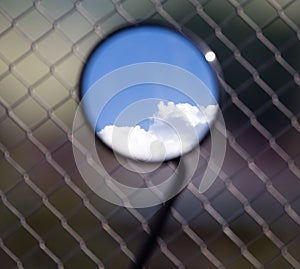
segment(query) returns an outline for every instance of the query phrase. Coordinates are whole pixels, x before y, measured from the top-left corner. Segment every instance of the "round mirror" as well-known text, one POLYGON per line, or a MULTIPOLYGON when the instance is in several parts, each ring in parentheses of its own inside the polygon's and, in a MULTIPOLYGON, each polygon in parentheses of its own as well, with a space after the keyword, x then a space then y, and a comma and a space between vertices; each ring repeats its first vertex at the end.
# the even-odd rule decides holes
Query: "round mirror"
POLYGON ((215 54, 211 51, 201 51, 199 46, 184 35, 170 28, 154 25, 144 25, 125 28, 114 33, 99 44, 92 53, 87 62, 82 75, 81 92, 82 101, 86 116, 97 137, 114 151, 126 157, 140 161, 157 162, 169 160, 189 152, 203 140, 217 115, 219 95, 215 74, 211 66, 216 60, 215 54))

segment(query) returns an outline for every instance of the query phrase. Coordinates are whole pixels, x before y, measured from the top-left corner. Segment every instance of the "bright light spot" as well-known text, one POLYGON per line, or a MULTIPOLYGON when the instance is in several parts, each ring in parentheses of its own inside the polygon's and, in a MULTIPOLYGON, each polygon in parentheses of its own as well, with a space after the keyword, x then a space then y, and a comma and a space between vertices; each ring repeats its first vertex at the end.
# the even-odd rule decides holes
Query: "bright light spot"
POLYGON ((210 51, 206 53, 205 56, 206 60, 209 62, 211 62, 215 60, 216 58, 216 56, 214 52, 210 51))

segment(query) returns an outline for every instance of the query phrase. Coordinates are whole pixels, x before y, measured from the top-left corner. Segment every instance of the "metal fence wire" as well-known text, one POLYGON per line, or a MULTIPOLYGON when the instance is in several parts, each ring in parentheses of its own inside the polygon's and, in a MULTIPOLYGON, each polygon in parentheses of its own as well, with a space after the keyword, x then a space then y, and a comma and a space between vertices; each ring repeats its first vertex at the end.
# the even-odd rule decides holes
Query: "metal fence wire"
MULTIPOLYGON (((300 76, 300 0, 84 0, 0 0, 0 237, 0 267, 4 269, 17 268, 126 268, 134 259, 140 244, 149 232, 148 221, 159 207, 140 209, 120 207, 109 203, 99 197, 88 188, 77 170, 72 152, 71 131, 74 114, 79 101, 78 92, 80 73, 87 58, 94 46, 108 34, 122 26, 150 19, 168 22, 178 29, 184 27, 199 36, 214 50, 220 62, 224 75, 222 83, 225 93, 223 110, 228 136, 225 162, 216 181, 207 192, 200 194, 197 189, 197 179, 206 165, 210 148, 204 143, 196 175, 171 210, 171 215, 163 234, 158 238, 156 248, 145 268, 285 268, 300 268, 300 76)), ((129 178, 133 175, 124 173, 118 163, 108 157, 106 162, 112 174, 129 178)), ((105 147, 100 154, 109 156, 105 147)), ((161 173, 169 173, 167 168, 161 173)))

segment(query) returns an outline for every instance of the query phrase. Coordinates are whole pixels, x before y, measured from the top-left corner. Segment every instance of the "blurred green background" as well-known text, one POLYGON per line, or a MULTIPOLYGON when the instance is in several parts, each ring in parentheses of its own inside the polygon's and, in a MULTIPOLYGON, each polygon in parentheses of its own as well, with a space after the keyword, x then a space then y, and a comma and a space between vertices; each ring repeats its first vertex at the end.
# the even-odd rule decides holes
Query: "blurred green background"
MULTIPOLYGON (((202 154, 197 173, 174 207, 166 229, 158 241, 157 249, 145 268, 300 268, 300 87, 300 29, 300 0, 167 0, 163 1, 155 0, 0 0, 0 236, 0 268, 126 268, 134 256, 147 233, 147 222, 159 207, 138 210, 119 207, 102 200, 87 187, 76 168, 72 152, 71 131, 74 114, 78 104, 79 78, 86 59, 96 44, 121 26, 134 24, 139 21, 157 20, 171 24, 178 29, 187 28, 206 42, 216 54, 225 76, 221 83, 224 89, 222 108, 229 136, 225 161, 218 179, 206 193, 200 195, 196 190, 209 156, 209 139, 201 146, 202 154)), ((99 152, 109 171, 116 177, 136 178, 143 177, 125 171, 106 148, 99 146, 99 152)), ((154 182, 164 175, 170 173, 170 167, 166 166, 150 178, 154 182)))

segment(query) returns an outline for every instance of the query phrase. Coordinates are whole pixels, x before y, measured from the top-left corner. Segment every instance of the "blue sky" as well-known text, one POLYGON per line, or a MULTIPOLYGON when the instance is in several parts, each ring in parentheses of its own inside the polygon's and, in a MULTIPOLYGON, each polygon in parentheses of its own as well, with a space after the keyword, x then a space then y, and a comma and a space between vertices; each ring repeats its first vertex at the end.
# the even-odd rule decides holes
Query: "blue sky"
POLYGON ((215 97, 217 97, 217 92, 215 82, 210 68, 203 55, 194 44, 178 33, 170 29, 157 26, 142 26, 138 27, 131 27, 118 32, 101 43, 99 47, 94 52, 85 71, 83 81, 83 94, 90 88, 90 86, 105 74, 114 70, 122 66, 140 62, 159 62, 172 64, 183 68, 194 74, 202 80, 212 90, 215 97))
MULTIPOLYGON (((103 42, 94 52, 88 64, 85 69, 82 84, 82 90, 83 94, 98 80, 104 75, 118 68, 131 64, 143 62, 158 62, 171 64, 183 68, 192 73, 202 80, 212 91, 213 96, 218 99, 217 87, 211 70, 202 53, 187 39, 178 33, 170 29, 157 26, 142 26, 138 27, 132 27, 118 32, 103 42)), ((145 98, 159 98, 172 101, 176 103, 190 101, 177 91, 158 85, 140 85, 132 87, 112 100, 111 104, 101 116, 101 123, 98 124, 98 129, 108 124, 112 124, 114 120, 114 116, 132 102, 145 98)), ((101 90, 99 90, 99 98, 101 98, 101 90)))

